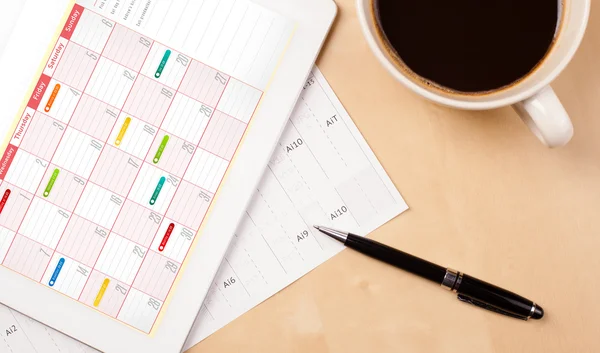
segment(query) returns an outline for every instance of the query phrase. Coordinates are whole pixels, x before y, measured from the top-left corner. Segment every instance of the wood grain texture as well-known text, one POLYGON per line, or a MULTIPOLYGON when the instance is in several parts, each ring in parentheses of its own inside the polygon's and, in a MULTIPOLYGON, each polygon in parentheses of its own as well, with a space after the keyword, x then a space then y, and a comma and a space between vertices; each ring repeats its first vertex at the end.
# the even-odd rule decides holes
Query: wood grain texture
POLYGON ((436 106, 418 97, 398 83, 379 65, 361 34, 353 0, 337 0, 340 15, 317 63, 410 206, 410 210, 371 235, 376 239, 444 265, 448 265, 512 290, 540 303, 546 309, 546 318, 537 322, 523 322, 467 306, 435 285, 352 252, 345 251, 286 289, 191 349, 190 353, 213 352, 300 352, 323 353, 372 352, 479 352, 600 352, 600 281, 597 275, 600 263, 600 67, 597 62, 600 51, 600 13, 594 9, 586 37, 574 60, 553 86, 574 121, 575 137, 567 147, 553 150, 543 147, 510 108, 484 112, 463 112, 436 106))

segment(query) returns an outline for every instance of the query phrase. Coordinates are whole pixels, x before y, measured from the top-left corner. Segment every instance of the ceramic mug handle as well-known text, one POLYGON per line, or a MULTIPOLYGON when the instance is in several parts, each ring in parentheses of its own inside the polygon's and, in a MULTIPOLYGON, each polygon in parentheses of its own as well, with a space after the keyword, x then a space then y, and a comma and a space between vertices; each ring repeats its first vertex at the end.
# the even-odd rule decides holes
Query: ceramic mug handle
POLYGON ((568 114, 559 99, 550 86, 547 86, 535 95, 526 100, 513 105, 513 107, 522 119, 536 136, 545 144, 550 147, 558 147, 566 145, 571 139, 573 135, 573 126, 568 114))

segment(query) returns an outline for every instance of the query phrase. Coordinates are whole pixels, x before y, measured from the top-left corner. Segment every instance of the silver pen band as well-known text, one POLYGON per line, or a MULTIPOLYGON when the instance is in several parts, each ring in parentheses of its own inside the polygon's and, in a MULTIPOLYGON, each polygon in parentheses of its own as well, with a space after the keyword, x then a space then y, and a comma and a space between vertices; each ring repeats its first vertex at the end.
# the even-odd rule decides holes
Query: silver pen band
POLYGON ((535 312, 537 306, 536 303, 532 303, 532 305, 529 315, 527 316, 527 320, 531 318, 535 312))
POLYGON ((447 268, 445 273, 444 278, 441 284, 442 287, 448 290, 452 290, 452 291, 456 292, 462 282, 463 274, 453 269, 449 268, 447 268))

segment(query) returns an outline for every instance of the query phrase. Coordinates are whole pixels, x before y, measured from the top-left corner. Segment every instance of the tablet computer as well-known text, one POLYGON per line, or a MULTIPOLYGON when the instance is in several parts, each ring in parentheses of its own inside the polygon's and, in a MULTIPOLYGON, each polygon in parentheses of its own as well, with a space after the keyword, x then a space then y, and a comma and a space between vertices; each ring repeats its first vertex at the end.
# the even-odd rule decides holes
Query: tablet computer
POLYGON ((0 59, 4 74, 0 97, 4 113, 0 130, 5 137, 0 164, 0 302, 104 352, 180 352, 235 231, 335 17, 336 7, 331 0, 110 0, 44 1, 28 0, 22 7, 0 59))

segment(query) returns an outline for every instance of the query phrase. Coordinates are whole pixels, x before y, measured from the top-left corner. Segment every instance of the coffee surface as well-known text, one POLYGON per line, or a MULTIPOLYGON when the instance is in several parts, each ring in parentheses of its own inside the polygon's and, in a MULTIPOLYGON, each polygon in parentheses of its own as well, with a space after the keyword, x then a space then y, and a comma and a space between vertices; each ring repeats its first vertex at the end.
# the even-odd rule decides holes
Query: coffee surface
POLYGON ((429 83, 433 83, 453 91, 473 93, 496 90, 509 85, 526 76, 543 60, 552 45, 559 20, 560 0, 373 0, 375 17, 391 48, 408 68, 429 83))

